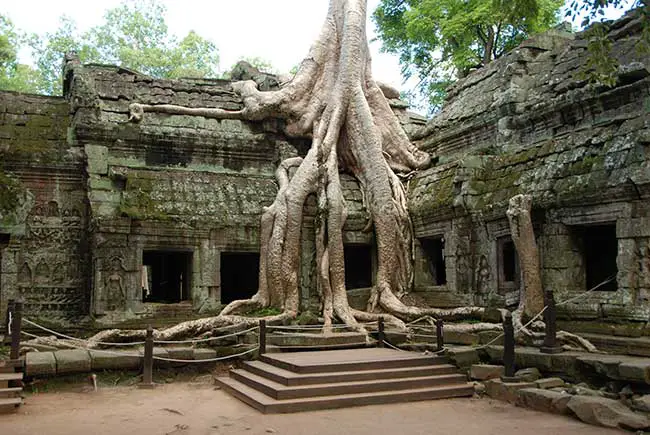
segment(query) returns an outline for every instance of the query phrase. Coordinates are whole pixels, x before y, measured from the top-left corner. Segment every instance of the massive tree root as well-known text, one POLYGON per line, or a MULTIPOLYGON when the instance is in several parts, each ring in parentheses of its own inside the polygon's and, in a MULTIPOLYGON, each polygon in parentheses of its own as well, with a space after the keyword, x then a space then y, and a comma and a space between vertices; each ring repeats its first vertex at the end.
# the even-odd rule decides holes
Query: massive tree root
MULTIPOLYGON (((509 200, 509 206, 506 212, 510 226, 512 239, 518 254, 523 284, 518 308, 514 311, 512 316, 514 329, 518 332, 522 342, 526 344, 531 344, 541 341, 545 335, 539 331, 544 329, 544 324, 539 318, 544 309, 544 300, 539 253, 531 217, 532 199, 531 195, 518 194, 509 200), (532 322, 530 327, 524 324, 525 317, 532 322)), ((564 331, 558 331, 557 339, 571 347, 582 349, 592 352, 597 352, 596 347, 587 340, 577 335, 564 331)))
POLYGON ((279 190, 274 203, 263 211, 261 227, 259 290, 251 299, 232 303, 223 309, 221 316, 229 315, 248 307, 277 307, 294 317, 299 308, 299 287, 298 276, 303 207, 308 195, 316 194, 318 204, 316 227, 317 288, 320 295, 326 332, 335 317, 353 329, 364 331, 361 322, 376 320, 379 314, 399 329, 405 329, 403 321, 426 315, 442 317, 481 316, 483 308, 471 307, 455 311, 407 306, 397 297, 408 291, 412 284, 412 230, 406 206, 406 192, 397 174, 410 172, 428 167, 431 157, 411 144, 378 85, 371 77, 370 58, 366 35, 366 0, 330 0, 329 11, 321 33, 294 78, 277 91, 260 92, 253 81, 235 82, 232 87, 243 97, 244 109, 237 111, 202 108, 188 108, 168 105, 154 106, 135 104, 131 106, 131 120, 138 122, 147 111, 221 118, 259 120, 269 117, 286 119, 286 134, 312 138, 312 145, 304 159, 294 158, 282 162, 276 174, 279 190), (348 303, 344 279, 343 228, 347 213, 339 176, 342 171, 353 174, 360 182, 377 241, 378 270, 366 311, 353 310, 348 303))

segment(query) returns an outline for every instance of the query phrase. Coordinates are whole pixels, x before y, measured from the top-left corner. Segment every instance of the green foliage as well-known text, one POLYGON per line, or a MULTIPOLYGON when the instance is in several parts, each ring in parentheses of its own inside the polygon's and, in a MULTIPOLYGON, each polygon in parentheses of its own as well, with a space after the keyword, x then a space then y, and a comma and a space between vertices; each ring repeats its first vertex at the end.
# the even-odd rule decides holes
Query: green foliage
MULTIPOLYGON (((136 1, 132 0, 125 0, 117 7, 106 11, 103 23, 90 29, 84 33, 80 33, 74 21, 65 16, 61 18, 59 28, 54 32, 41 35, 33 35, 25 42, 31 47, 37 68, 34 90, 46 94, 59 94, 62 88, 61 77, 63 57, 66 52, 75 51, 83 63, 117 64, 158 78, 205 77, 216 77, 218 73, 219 56, 215 44, 192 31, 180 40, 169 34, 165 18, 165 7, 155 0, 136 1)), ((3 46, 0 39, 0 54, 3 46)), ((0 82, 0 88, 6 88, 0 82)))
POLYGON ((282 310, 274 307, 264 307, 266 308, 261 308, 248 311, 243 314, 244 316, 251 317, 265 317, 274 316, 282 314, 282 310))
POLYGON ((25 42, 25 36, 18 32, 11 21, 2 15, 0 15, 0 89, 24 92, 36 92, 38 89, 38 75, 36 71, 27 65, 21 64, 17 62, 17 53, 20 47, 25 42))
POLYGON ((372 16, 378 28, 378 37, 382 42, 384 51, 399 55, 403 73, 407 79, 416 75, 420 80, 420 89, 423 94, 430 95, 430 103, 433 109, 438 108, 445 96, 445 88, 456 79, 467 75, 471 70, 482 67, 510 50, 532 34, 545 30, 556 24, 559 9, 563 5, 563 0, 382 0, 372 16))

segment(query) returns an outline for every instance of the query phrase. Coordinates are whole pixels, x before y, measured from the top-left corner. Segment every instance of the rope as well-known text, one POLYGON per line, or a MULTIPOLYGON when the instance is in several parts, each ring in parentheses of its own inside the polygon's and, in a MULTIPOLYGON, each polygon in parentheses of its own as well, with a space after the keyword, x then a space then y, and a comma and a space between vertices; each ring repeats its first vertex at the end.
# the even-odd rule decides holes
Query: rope
MULTIPOLYGON (((613 280, 616 276, 614 274, 607 279, 594 287, 574 297, 564 301, 556 303, 556 307, 558 306, 565 305, 569 303, 579 299, 587 295, 613 280)), ((525 329, 531 324, 535 321, 547 310, 548 306, 544 306, 542 310, 537 314, 528 322, 524 325, 515 331, 515 335, 525 329)), ((492 340, 485 344, 475 348, 476 349, 481 349, 486 347, 496 342, 501 338, 505 336, 505 333, 501 333, 496 337, 492 340)))
MULTIPOLYGON (((30 319, 23 318, 22 320, 31 325, 56 336, 75 341, 78 341, 86 343, 90 343, 89 340, 82 339, 66 335, 47 328, 43 326, 29 320, 30 319)), ((103 345, 110 346, 135 346, 144 345, 145 342, 116 343, 103 342, 97 341, 92 341, 93 344, 103 345)))
POLYGON ((364 345, 364 346, 370 344, 365 341, 363 342, 345 343, 329 345, 286 345, 288 346, 282 345, 278 347, 290 349, 309 349, 332 348, 339 348, 351 346, 364 345))
POLYGON ((12 328, 13 318, 12 311, 9 311, 8 314, 8 321, 7 328, 8 336, 11 336, 12 334, 12 328))
POLYGON ((242 356, 256 351, 260 348, 257 345, 256 347, 240 353, 226 356, 208 359, 192 360, 184 360, 168 358, 153 356, 153 359, 163 361, 169 362, 190 363, 200 363, 215 362, 242 356))
POLYGON ((176 341, 154 340, 154 343, 159 344, 178 344, 195 343, 199 343, 208 342, 240 335, 248 333, 257 330, 260 326, 256 326, 245 330, 215 337, 210 337, 202 339, 195 339, 176 341))
MULTIPOLYGON (((286 325, 267 325, 267 329, 286 330, 291 330, 314 329, 322 329, 325 327, 322 325, 306 325, 302 326, 286 325)), ((330 325, 330 329, 346 329, 351 327, 346 325, 342 325, 330 325)))

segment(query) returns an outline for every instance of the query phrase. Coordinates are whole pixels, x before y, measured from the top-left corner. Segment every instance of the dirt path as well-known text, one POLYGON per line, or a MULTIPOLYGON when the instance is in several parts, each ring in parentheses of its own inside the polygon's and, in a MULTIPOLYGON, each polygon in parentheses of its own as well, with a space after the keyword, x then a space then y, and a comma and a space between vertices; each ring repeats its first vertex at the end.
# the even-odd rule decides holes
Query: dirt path
POLYGON ((373 406, 282 415, 263 415, 204 381, 203 383, 178 383, 165 385, 151 391, 126 387, 108 388, 89 393, 71 392, 37 394, 28 396, 26 403, 16 414, 0 415, 0 433, 10 435, 57 435, 101 435, 106 434, 149 435, 267 434, 271 433, 296 435, 333 434, 442 434, 521 435, 526 434, 545 435, 620 434, 621 432, 583 424, 570 418, 530 411, 487 399, 459 399, 373 406))

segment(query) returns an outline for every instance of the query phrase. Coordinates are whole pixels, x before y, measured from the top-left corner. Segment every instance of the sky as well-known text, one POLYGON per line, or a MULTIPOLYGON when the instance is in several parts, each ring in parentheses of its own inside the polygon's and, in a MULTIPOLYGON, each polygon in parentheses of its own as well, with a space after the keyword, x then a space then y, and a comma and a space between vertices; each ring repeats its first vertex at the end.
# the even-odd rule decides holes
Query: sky
MULTIPOLYGON (((326 14, 329 0, 160 0, 167 8, 166 20, 170 32, 180 38, 192 30, 215 43, 219 50, 221 70, 226 71, 242 57, 259 57, 269 61, 279 73, 286 73, 299 63, 307 53, 311 44, 317 37, 326 14)), ((18 29, 31 33, 55 32, 59 25, 59 18, 64 14, 73 19, 81 32, 102 22, 104 11, 120 4, 122 0, 27 0, 19 1, 3 0, 0 6, 0 13, 9 17, 18 29)), ((397 56, 380 53, 381 43, 374 40, 374 25, 369 19, 367 27, 373 61, 373 74, 376 79, 389 83, 401 90, 410 90, 417 82, 416 78, 404 85, 397 56)), ((368 15, 377 8, 379 0, 368 0, 368 15)), ((21 62, 30 63, 29 51, 19 53, 21 62)), ((607 13, 612 18, 618 14, 607 13)))
MULTIPOLYGON (((166 22, 171 33, 183 38, 191 29, 215 43, 219 50, 221 70, 227 70, 242 57, 260 57, 269 61, 278 72, 286 73, 301 61, 318 35, 327 12, 328 0, 160 0, 167 8, 166 22)), ((59 25, 59 17, 64 14, 73 19, 81 32, 102 22, 104 11, 120 4, 122 0, 42 0, 14 1, 4 0, 0 6, 0 13, 8 16, 17 28, 27 32, 42 33, 56 30, 59 25)), ((380 41, 370 42, 373 60, 373 73, 376 79, 401 87, 402 80, 397 57, 380 52, 380 41)), ((380 0, 368 0, 368 10, 373 12, 380 0)), ((369 40, 374 37, 374 25, 368 20, 369 40)), ((22 62, 29 63, 28 52, 20 53, 22 62)))

